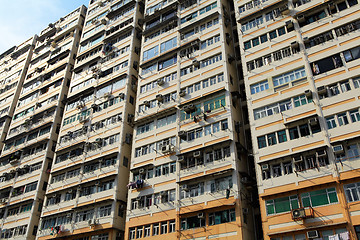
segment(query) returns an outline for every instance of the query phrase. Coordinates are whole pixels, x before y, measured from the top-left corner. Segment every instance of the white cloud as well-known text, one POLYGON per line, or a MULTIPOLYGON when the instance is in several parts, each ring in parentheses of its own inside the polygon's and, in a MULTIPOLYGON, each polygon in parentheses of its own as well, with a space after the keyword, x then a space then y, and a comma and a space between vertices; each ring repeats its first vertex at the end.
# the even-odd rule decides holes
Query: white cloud
POLYGON ((18 45, 32 36, 39 33, 43 29, 51 22, 53 22, 83 4, 87 5, 89 0, 10 0, 0 0, 0 32, 2 36, 0 39, 0 54, 13 46, 18 45))

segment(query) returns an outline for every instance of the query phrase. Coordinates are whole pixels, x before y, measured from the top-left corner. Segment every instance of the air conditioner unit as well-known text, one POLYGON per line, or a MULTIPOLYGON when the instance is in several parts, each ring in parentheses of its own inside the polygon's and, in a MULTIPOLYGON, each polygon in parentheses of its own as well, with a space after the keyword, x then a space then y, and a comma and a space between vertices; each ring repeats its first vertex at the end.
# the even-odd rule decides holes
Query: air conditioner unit
POLYGON ((85 116, 80 116, 79 118, 79 122, 82 123, 84 123, 88 121, 88 118, 85 116))
POLYGON ((313 231, 308 231, 307 233, 307 237, 310 239, 318 238, 318 236, 319 236, 317 231, 315 230, 313 231))
POLYGON ((107 23, 107 20, 104 18, 99 21, 104 25, 107 23))
POLYGON ((55 48, 57 45, 58 44, 54 41, 51 42, 51 47, 55 48))
POLYGON ((98 5, 99 7, 103 7, 104 6, 104 2, 100 1, 99 0, 98 5))
POLYGON ((198 212, 197 217, 201 219, 205 218, 205 214, 202 212, 200 213, 199 214, 198 212))
POLYGON ((179 162, 183 162, 185 159, 184 155, 181 155, 177 157, 177 161, 179 162))
POLYGON ((314 126, 318 125, 318 119, 315 117, 310 119, 309 118, 308 122, 310 126, 314 126))
POLYGON ((323 95, 327 93, 327 88, 325 86, 321 86, 317 88, 318 94, 323 95))
POLYGON ((123 93, 119 93, 119 98, 124 100, 125 98, 125 94, 123 93))
POLYGON ((187 184, 183 184, 181 187, 181 190, 186 191, 188 191, 188 187, 187 184))
POLYGON ((178 137, 179 135, 180 139, 186 140, 187 139, 187 135, 186 131, 182 130, 178 132, 178 137))
POLYGON ((293 29, 294 27, 293 22, 290 20, 289 20, 285 22, 287 28, 289 29, 293 29))
POLYGON ((197 60, 193 60, 193 62, 192 62, 195 68, 196 66, 197 68, 200 67, 200 62, 197 60))
POLYGON ((293 219, 301 219, 306 217, 305 210, 304 208, 298 208, 300 209, 295 209, 291 211, 292 220, 293 219))
POLYGON ((296 17, 299 23, 302 23, 306 21, 304 20, 306 20, 304 15, 302 14, 300 15, 299 15, 296 17))
POLYGON ((323 157, 327 156, 326 150, 324 149, 323 149, 316 151, 317 158, 318 157, 323 157))
POLYGON ((201 151, 196 151, 193 153, 193 157, 196 158, 200 157, 201 155, 201 151))
POLYGON ((185 89, 181 89, 183 90, 180 90, 179 95, 180 97, 184 97, 186 94, 186 93, 185 89))
POLYGON ((298 49, 299 47, 299 43, 296 41, 292 42, 291 41, 290 47, 293 49, 298 49))
POLYGON ((304 91, 304 93, 306 97, 312 97, 312 91, 308 89, 304 91))
POLYGON ((173 151, 172 147, 173 146, 169 144, 167 145, 162 146, 161 151, 161 152, 165 154, 168 153, 172 152, 173 151))
POLYGON ((185 106, 184 105, 183 109, 185 112, 189 114, 192 113, 196 111, 196 106, 194 104, 190 104, 185 106))
POLYGON ((266 171, 269 170, 269 164, 265 164, 261 165, 261 167, 262 171, 266 171))
POLYGON ((144 168, 140 168, 142 169, 139 169, 139 173, 141 174, 145 173, 145 169, 144 168))
POLYGON ((157 96, 156 94, 156 100, 159 102, 163 102, 164 99, 162 94, 158 94, 157 96))
POLYGON ((157 85, 161 86, 165 84, 165 81, 162 79, 158 79, 157 81, 157 85))
POLYGON ((303 158, 302 155, 296 155, 298 156, 293 156, 293 161, 294 163, 298 163, 303 162, 303 158))
POLYGON ((340 154, 344 153, 344 149, 342 144, 337 145, 333 146, 333 150, 335 154, 340 154))
POLYGON ((144 105, 147 107, 150 107, 150 101, 144 101, 144 105))

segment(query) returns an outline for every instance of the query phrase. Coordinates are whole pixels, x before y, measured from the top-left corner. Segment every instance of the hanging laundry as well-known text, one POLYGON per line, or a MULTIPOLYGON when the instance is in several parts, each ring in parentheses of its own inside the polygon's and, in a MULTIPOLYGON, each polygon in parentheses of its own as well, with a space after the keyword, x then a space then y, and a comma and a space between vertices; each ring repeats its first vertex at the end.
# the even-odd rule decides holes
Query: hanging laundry
POLYGON ((340 239, 338 234, 334 234, 336 235, 329 236, 329 240, 340 240, 340 239))
POLYGON ((344 232, 339 234, 340 240, 350 240, 349 233, 350 232, 344 232))

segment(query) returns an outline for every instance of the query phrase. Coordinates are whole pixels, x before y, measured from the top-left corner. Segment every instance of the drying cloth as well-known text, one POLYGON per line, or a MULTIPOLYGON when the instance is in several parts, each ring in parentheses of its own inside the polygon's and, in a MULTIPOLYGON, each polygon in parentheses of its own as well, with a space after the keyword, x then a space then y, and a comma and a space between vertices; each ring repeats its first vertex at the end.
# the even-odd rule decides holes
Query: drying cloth
POLYGON ((341 240, 350 240, 349 233, 350 232, 344 232, 339 234, 341 240))

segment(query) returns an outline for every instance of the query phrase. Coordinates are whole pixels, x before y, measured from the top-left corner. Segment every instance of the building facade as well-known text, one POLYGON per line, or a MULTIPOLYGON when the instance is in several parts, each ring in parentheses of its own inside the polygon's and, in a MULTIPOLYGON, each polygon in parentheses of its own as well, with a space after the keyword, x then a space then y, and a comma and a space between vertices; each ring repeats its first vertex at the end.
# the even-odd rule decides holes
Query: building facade
POLYGON ((259 196, 264 238, 273 240, 288 239, 359 239, 359 171, 359 129, 360 125, 359 102, 359 14, 360 6, 356 0, 336 1, 282 1, 235 1, 236 17, 238 24, 239 42, 246 90, 259 196))
POLYGON ((59 138, 57 143, 40 223, 41 232, 36 239, 58 239, 62 238, 87 240, 92 239, 123 239, 125 227, 125 214, 131 150, 140 48, 140 19, 144 8, 140 2, 124 0, 104 1, 97 1, 91 0, 89 5, 83 28, 67 96, 65 100, 63 119, 60 124, 59 138))
POLYGON ((255 183, 250 176, 246 150, 249 144, 244 137, 245 121, 242 112, 243 105, 240 100, 239 83, 241 76, 237 70, 237 58, 233 36, 233 29, 236 35, 236 22, 231 22, 231 15, 234 11, 232 2, 218 0, 196 1, 145 1, 145 9, 135 116, 135 124, 132 151, 126 221, 126 230, 125 239, 210 239, 214 238, 235 239, 257 239, 254 235, 254 214, 251 194, 255 183))
MULTIPOLYGON (((35 42, 36 37, 32 37, 23 43, 10 49, 1 55, 1 63, 0 78, 2 88, 0 92, 1 111, 1 118, 0 122, 1 128, 1 150, 4 146, 4 141, 8 134, 10 123, 14 115, 14 110, 21 92, 21 87, 26 77, 27 68, 28 68, 35 42)), ((30 213, 27 207, 31 201, 23 202, 17 201, 12 194, 12 188, 21 178, 17 170, 19 167, 18 155, 13 152, 13 154, 1 154, 0 159, 1 165, 0 169, 1 175, 0 202, 1 230, 2 228, 1 237, 2 238, 9 236, 24 236, 32 234, 32 229, 30 228, 31 224, 29 220, 30 213), (21 213, 24 219, 16 224, 16 214, 21 213)), ((22 167, 24 167, 25 163, 21 163, 22 167)))
POLYGON ((7 130, 0 158, 2 163, 2 203, 3 209, 1 232, 1 239, 36 239, 41 210, 43 203, 45 190, 46 190, 59 129, 63 105, 61 101, 67 93, 68 84, 70 80, 70 71, 73 66, 73 57, 77 50, 76 43, 79 39, 83 21, 81 17, 85 12, 86 7, 81 7, 43 30, 40 35, 30 39, 16 48, 11 57, 19 63, 13 76, 7 84, 14 97, 11 104, 4 103, 9 110, 8 116, 11 117, 5 122, 7 130))

